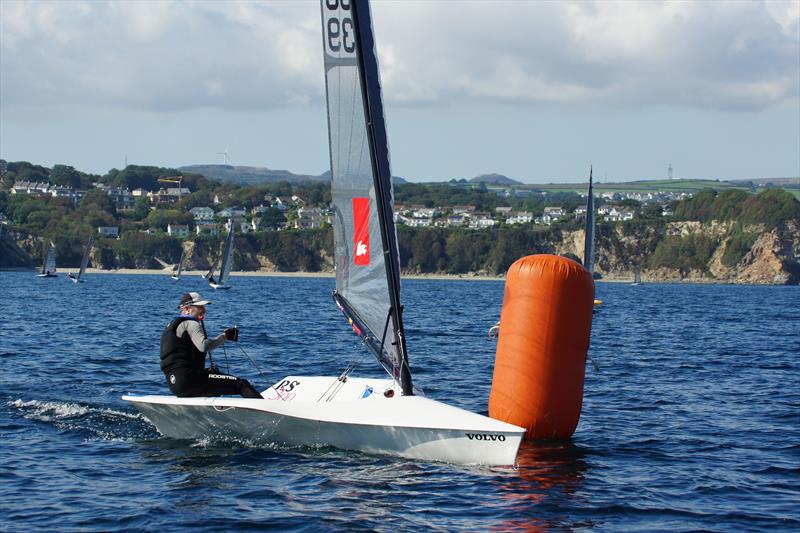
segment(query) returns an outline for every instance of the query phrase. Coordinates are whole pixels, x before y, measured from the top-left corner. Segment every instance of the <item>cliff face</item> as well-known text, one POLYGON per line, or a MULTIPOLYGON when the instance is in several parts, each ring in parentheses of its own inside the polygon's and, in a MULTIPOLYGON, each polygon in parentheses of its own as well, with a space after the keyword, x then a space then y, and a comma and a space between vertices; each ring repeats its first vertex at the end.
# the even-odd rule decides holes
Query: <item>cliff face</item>
MULTIPOLYGON (((751 284, 800 284, 800 223, 794 219, 770 230, 757 226, 746 227, 746 232, 755 236, 753 244, 738 262, 730 266, 724 261, 736 223, 728 222, 672 222, 665 227, 665 234, 670 237, 681 238, 699 237, 715 244, 710 258, 699 267, 686 269, 652 265, 651 255, 657 244, 658 238, 646 231, 642 234, 626 235, 622 226, 616 226, 612 234, 600 236, 597 240, 596 255, 596 271, 608 280, 631 280, 638 264, 641 269, 641 276, 644 281, 656 281, 717 282, 751 284)), ((556 245, 557 253, 572 253, 582 258, 584 231, 565 232, 562 241, 556 245)))
POLYGON ((789 284, 800 284, 800 225, 795 221, 790 221, 780 227, 761 234, 751 249, 733 271, 737 282, 746 283, 789 284))
MULTIPOLYGON (((33 251, 33 242, 29 239, 10 232, 3 227, 0 231, 0 262, 0 268, 32 268, 37 266, 37 262, 34 258, 36 254, 33 251)), ((39 250, 41 250, 41 244, 39 244, 39 250)))
MULTIPOLYGON (((751 284, 800 284, 800 222, 792 220, 770 230, 760 226, 743 227, 733 222, 675 222, 648 225, 644 223, 633 226, 617 225, 600 225, 596 241, 596 271, 606 280, 633 280, 635 269, 640 268, 643 281, 717 282, 751 284), (681 248, 679 243, 688 243, 693 246, 681 248), (665 243, 675 246, 665 251, 665 243)), ((328 237, 310 236, 295 232, 278 232, 265 237, 237 236, 233 267, 235 271, 302 271, 333 272, 333 260, 326 244, 328 237)), ((112 253, 106 245, 94 246, 90 265, 102 268, 160 268, 152 257, 157 255, 169 263, 177 263, 182 245, 187 254, 185 269, 207 270, 218 255, 218 243, 195 241, 171 241, 168 247, 131 254, 112 253)), ((42 240, 29 236, 13 236, 9 231, 0 242, 0 268, 37 267, 42 248, 42 240)), ((534 253, 572 254, 579 259, 583 257, 584 231, 555 231, 522 249, 534 253)), ((60 243, 60 266, 65 267, 80 262, 81 243, 60 243)), ((476 245, 463 241, 467 248, 447 252, 458 255, 474 253, 476 245)))

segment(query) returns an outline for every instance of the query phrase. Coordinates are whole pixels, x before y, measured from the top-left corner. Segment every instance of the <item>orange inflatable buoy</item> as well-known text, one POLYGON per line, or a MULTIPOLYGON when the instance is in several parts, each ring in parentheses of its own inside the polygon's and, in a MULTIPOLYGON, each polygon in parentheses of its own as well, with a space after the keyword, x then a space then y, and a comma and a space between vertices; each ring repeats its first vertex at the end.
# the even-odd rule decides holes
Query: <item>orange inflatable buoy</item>
POLYGON ((591 273, 578 263, 564 257, 543 254, 527 256, 516 261, 509 269, 506 280, 493 378, 489 400, 489 417, 527 428, 527 438, 568 438, 573 434, 578 423, 582 406, 585 364, 589 345, 594 299, 594 283, 591 273))

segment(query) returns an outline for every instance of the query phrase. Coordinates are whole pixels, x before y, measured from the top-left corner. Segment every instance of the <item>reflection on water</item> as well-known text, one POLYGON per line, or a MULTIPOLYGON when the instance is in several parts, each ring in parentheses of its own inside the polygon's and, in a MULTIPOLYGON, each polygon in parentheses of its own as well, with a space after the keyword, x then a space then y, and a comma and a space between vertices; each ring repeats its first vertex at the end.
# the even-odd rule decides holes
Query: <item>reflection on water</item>
POLYGON ((585 521, 578 524, 566 512, 561 513, 557 510, 575 505, 576 495, 581 492, 589 467, 586 458, 589 451, 569 441, 564 442, 544 441, 525 441, 520 448, 515 476, 498 480, 498 494, 506 502, 504 506, 513 510, 514 517, 496 525, 491 529, 502 531, 529 531, 533 532, 557 530, 571 530, 575 527, 592 527, 591 521, 585 521))

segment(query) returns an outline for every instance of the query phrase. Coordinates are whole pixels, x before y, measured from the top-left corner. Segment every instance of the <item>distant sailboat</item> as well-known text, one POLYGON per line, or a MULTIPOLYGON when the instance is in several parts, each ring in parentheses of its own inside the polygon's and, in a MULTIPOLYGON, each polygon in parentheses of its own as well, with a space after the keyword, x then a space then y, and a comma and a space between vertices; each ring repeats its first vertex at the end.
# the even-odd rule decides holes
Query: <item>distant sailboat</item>
POLYGON ((82 279, 89 261, 89 256, 91 248, 93 242, 93 238, 91 236, 84 248, 82 259, 79 272, 77 276, 73 275, 70 271, 66 276, 75 283, 84 282, 84 280, 82 279))
POLYGON ((637 286, 641 284, 641 267, 638 265, 636 265, 635 271, 634 282, 630 285, 637 286))
POLYGON ((210 286, 215 289, 230 289, 231 287, 226 284, 229 276, 232 265, 234 233, 234 225, 231 220, 229 223, 229 231, 226 238, 222 256, 222 262, 220 268, 219 277, 216 281, 213 276, 213 267, 209 274, 208 280, 210 286))
POLYGON ((186 252, 182 248, 182 252, 179 261, 177 269, 177 272, 173 275, 170 277, 174 280, 179 280, 181 275, 185 258, 186 252))
POLYGON ((51 242, 44 254, 44 258, 40 273, 36 277, 57 277, 56 272, 55 247, 54 243, 51 242))
MULTIPOLYGON (((584 267, 594 276, 595 244, 595 214, 593 192, 592 166, 590 166, 589 188, 588 189, 586 211, 585 235, 584 250, 584 267)), ((594 299, 594 306, 602 305, 602 300, 594 299)))
POLYGON ((217 258, 212 264, 209 270, 206 274, 202 275, 201 277, 210 282, 214 279, 213 275, 216 270, 217 270, 219 262, 219 258, 217 258))

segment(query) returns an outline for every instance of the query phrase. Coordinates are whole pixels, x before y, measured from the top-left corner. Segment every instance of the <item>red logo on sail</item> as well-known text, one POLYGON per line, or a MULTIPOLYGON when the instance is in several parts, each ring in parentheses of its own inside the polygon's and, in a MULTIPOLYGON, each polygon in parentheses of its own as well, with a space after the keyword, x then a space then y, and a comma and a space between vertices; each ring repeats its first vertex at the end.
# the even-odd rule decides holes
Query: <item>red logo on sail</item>
POLYGON ((370 262, 369 223, 369 198, 352 198, 352 203, 354 227, 354 264, 361 266, 368 266, 370 262))

